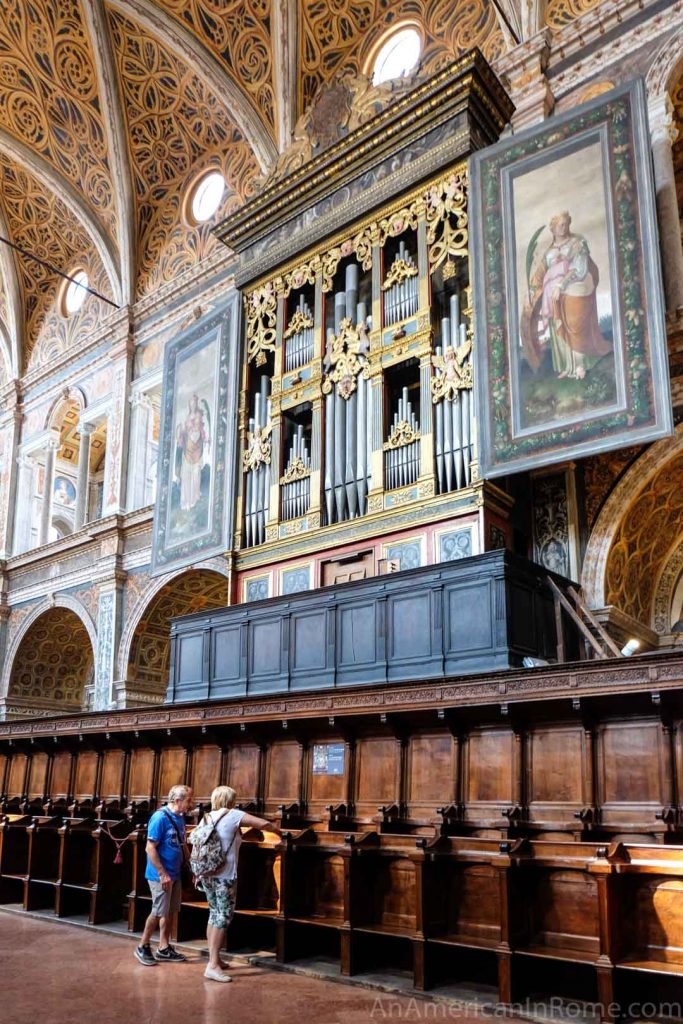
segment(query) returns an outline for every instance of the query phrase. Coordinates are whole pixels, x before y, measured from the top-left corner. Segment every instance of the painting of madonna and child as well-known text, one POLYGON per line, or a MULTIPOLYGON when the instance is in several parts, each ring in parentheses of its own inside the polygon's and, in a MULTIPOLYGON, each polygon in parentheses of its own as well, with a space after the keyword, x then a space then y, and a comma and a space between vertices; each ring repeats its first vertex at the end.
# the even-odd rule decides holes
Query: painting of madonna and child
POLYGON ((610 259, 610 243, 601 145, 597 141, 561 156, 555 161, 512 179, 512 197, 514 209, 517 295, 518 343, 514 363, 517 395, 515 433, 521 433, 551 423, 555 427, 622 404, 624 386, 614 282, 614 260, 610 259))

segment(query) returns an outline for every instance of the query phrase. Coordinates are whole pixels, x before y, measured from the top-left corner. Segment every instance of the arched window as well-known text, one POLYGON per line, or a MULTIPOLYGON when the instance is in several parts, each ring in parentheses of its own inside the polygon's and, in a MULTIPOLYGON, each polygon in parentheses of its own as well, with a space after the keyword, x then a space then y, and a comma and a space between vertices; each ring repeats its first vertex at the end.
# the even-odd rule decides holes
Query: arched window
POLYGON ((221 171, 213 170, 201 176, 191 187, 188 198, 188 209, 191 219, 196 223, 202 223, 211 219, 218 209, 222 201, 226 188, 226 183, 221 171))
POLYGON ((62 311, 65 316, 70 316, 79 311, 88 293, 89 281, 88 275, 82 268, 70 274, 71 280, 65 282, 62 298, 62 311))
POLYGON ((406 75, 415 67, 419 60, 422 48, 422 40, 418 31, 411 27, 405 27, 392 33, 380 48, 374 61, 372 78, 375 85, 406 75))

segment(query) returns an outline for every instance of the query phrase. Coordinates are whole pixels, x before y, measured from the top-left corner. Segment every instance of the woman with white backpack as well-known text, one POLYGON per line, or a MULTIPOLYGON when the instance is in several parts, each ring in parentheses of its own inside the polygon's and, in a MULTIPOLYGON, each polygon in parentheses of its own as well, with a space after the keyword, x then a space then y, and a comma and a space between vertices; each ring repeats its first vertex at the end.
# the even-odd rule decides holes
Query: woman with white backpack
POLYGON ((225 941, 226 930, 234 914, 237 884, 237 870, 242 826, 279 833, 279 827, 266 819, 260 818, 235 808, 236 791, 228 786, 218 786, 211 794, 211 810, 188 838, 192 846, 191 865, 199 886, 204 890, 209 906, 209 920, 207 928, 207 938, 209 953, 209 962, 204 975, 206 979, 224 983, 232 980, 230 975, 226 973, 218 955, 225 941))

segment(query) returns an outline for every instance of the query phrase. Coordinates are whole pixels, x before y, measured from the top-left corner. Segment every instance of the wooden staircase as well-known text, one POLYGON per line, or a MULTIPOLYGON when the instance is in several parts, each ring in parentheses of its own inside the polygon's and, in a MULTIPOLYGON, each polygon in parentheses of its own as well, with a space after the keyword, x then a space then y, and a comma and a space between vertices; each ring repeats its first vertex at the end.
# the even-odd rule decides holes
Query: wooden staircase
POLYGON ((557 654, 558 662, 566 661, 565 654, 562 615, 563 609, 578 629, 596 657, 602 659, 613 657, 623 657, 620 649, 584 603, 576 589, 570 585, 566 592, 574 603, 574 606, 549 575, 547 580, 553 595, 557 636, 557 654))

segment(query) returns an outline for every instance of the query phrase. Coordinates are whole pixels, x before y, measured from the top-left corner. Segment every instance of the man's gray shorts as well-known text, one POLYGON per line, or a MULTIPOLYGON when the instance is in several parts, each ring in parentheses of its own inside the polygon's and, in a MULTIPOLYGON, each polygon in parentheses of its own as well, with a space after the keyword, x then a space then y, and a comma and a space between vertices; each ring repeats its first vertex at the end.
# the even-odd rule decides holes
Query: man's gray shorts
POLYGON ((171 914, 176 913, 180 910, 181 902, 181 881, 178 879, 173 881, 172 885, 166 890, 163 889, 161 883, 153 880, 148 880, 149 885, 152 897, 152 914, 157 917, 167 917, 171 914))

